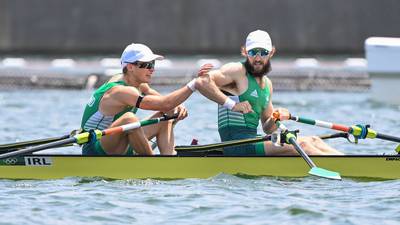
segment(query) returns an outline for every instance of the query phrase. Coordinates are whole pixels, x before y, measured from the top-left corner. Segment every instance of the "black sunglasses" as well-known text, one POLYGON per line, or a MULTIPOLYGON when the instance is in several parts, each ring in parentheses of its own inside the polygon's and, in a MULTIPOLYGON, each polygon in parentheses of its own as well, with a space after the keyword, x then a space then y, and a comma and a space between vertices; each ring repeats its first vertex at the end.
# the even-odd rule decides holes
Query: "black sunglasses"
POLYGON ((131 63, 133 62, 125 62, 128 63, 138 66, 139 68, 152 69, 155 67, 155 60, 148 62, 142 62, 138 61, 131 63))

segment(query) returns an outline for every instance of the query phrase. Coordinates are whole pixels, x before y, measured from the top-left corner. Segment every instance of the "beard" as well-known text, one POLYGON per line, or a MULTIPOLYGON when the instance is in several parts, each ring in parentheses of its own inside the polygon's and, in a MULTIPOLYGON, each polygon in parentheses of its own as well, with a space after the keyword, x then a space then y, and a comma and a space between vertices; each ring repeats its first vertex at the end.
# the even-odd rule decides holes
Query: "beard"
POLYGON ((247 72, 249 72, 252 76, 257 77, 261 77, 265 75, 271 71, 272 69, 270 60, 264 65, 263 66, 261 70, 257 71, 255 70, 254 66, 250 64, 249 60, 247 59, 244 64, 247 72))

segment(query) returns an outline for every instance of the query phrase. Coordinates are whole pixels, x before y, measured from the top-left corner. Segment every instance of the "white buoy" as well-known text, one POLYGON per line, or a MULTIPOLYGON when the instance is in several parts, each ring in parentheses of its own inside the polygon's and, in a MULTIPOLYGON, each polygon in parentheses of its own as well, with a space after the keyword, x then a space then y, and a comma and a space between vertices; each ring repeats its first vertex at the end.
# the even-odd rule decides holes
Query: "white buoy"
POLYGON ((119 68, 121 67, 121 63, 119 58, 103 58, 100 62, 100 63, 102 67, 111 68, 119 68))
POLYGON ((400 57, 400 38, 376 37, 371 37, 365 40, 365 48, 367 63, 367 68, 371 81, 371 95, 374 100, 392 104, 400 105, 400 65, 399 61, 400 57))
POLYGON ((75 67, 76 64, 74 60, 69 58, 65 58, 67 59, 56 59, 52 60, 51 65, 52 67, 59 68, 71 68, 75 67))
POLYGON ((319 61, 314 58, 297 58, 295 61, 295 66, 301 68, 315 68, 319 66, 319 61))
POLYGON ((104 75, 109 76, 113 76, 117 74, 122 74, 122 69, 120 68, 108 68, 110 69, 105 69, 104 71, 104 75))
POLYGON ((162 60, 160 60, 156 61, 155 66, 156 69, 161 69, 159 68, 166 69, 172 68, 173 64, 171 61, 172 60, 164 59, 162 60))
POLYGON ((199 67, 203 66, 205 64, 211 64, 215 67, 213 68, 216 69, 220 67, 221 67, 221 62, 217 59, 201 59, 197 61, 196 65, 199 67))
POLYGON ((344 61, 344 65, 349 68, 367 69, 367 60, 364 58, 348 58, 344 61))
POLYGON ((2 60, 2 65, 5 67, 25 67, 26 63, 26 62, 24 58, 6 58, 2 60))

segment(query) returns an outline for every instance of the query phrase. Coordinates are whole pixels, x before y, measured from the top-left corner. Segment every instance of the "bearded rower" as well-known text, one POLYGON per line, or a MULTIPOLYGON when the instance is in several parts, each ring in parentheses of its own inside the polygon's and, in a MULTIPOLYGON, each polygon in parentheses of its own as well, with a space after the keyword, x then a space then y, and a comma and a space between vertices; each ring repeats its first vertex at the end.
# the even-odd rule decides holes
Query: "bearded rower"
MULTIPOLYGON (((271 59, 275 52, 270 36, 266 31, 257 30, 250 33, 247 37, 245 45, 242 48, 242 55, 247 59, 243 62, 233 62, 223 65, 220 69, 211 71, 203 75, 199 81, 200 84, 198 88, 201 94, 219 104, 218 115, 218 130, 222 141, 252 138, 257 137, 257 128, 261 119, 263 131, 267 134, 271 133, 276 130, 275 120, 272 116, 273 112, 279 112, 280 120, 287 120, 289 117, 289 111, 284 108, 278 108, 274 109, 272 102, 272 97, 273 89, 271 81, 267 78, 266 74, 271 71, 271 59)), ((276 146, 270 141, 255 144, 233 147, 224 148, 224 155, 289 155, 298 154, 292 145, 276 146)), ((337 155, 342 153, 334 149, 317 137, 300 137, 298 141, 307 154, 316 155, 333 154, 337 155)))

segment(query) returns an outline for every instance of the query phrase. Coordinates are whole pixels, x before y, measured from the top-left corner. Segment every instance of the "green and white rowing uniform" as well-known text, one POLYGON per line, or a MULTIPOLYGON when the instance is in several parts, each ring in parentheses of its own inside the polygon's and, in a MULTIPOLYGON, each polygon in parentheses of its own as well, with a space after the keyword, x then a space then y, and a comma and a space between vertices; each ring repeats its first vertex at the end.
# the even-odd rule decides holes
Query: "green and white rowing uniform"
MULTIPOLYGON (((248 82, 248 88, 244 93, 238 96, 227 96, 236 102, 248 101, 252 107, 253 112, 251 113, 243 114, 239 112, 234 112, 219 105, 218 108, 218 130, 222 141, 236 140, 240 139, 253 138, 257 136, 257 128, 259 124, 261 114, 268 106, 270 99, 270 92, 269 87, 266 81, 266 77, 261 78, 265 80, 265 87, 261 88, 254 77, 246 71, 246 75, 248 82)), ((262 142, 256 144, 252 144, 234 147, 230 147, 224 148, 224 155, 264 155, 264 146, 262 142)))
MULTIPOLYGON (((106 116, 102 114, 99 110, 100 101, 105 93, 112 88, 119 85, 128 86, 124 81, 118 81, 114 82, 105 83, 94 92, 91 97, 85 108, 81 124, 81 129, 84 131, 96 130, 97 129, 102 130, 106 129, 116 120, 120 117, 127 112, 131 112, 136 113, 138 108, 131 106, 126 108, 120 112, 115 115, 111 116, 106 116)), ((99 140, 83 144, 82 151, 82 155, 107 155, 102 147, 99 140)), ((127 153, 132 154, 131 150, 127 153)))

